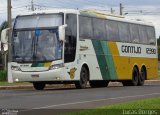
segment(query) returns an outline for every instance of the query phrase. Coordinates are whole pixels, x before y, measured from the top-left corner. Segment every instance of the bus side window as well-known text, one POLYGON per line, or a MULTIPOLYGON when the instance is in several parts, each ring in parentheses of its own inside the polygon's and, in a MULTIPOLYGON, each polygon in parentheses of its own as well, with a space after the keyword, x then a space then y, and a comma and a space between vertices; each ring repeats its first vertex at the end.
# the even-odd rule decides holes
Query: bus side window
POLYGON ((103 40, 107 40, 107 36, 106 38, 107 33, 106 35, 105 21, 104 19, 93 18, 93 29, 94 35, 94 39, 103 40))
POLYGON ((139 36, 138 25, 134 24, 130 24, 130 28, 131 38, 131 42, 134 43, 139 43, 140 39, 139 41, 139 36))
POLYGON ((66 63, 73 62, 75 59, 76 51, 77 35, 77 15, 72 14, 68 14, 66 17, 66 22, 67 26, 66 31, 65 46, 64 57, 64 62, 66 63))
POLYGON ((147 27, 147 32, 148 38, 147 42, 148 40, 148 44, 155 45, 156 44, 156 40, 154 28, 152 27, 147 27))
POLYGON ((92 19, 93 18, 83 16, 79 16, 79 34, 80 38, 85 39, 92 39, 93 35, 92 19))
POLYGON ((145 44, 147 44, 148 40, 147 41, 148 37, 147 39, 147 33, 146 26, 140 25, 139 26, 139 31, 140 39, 140 43, 145 44))
POLYGON ((120 41, 119 34, 118 26, 118 22, 109 20, 107 20, 106 23, 107 36, 108 40, 112 41, 116 41, 116 42, 120 41))
POLYGON ((118 25, 119 31, 120 41, 123 42, 130 42, 130 37, 129 24, 123 22, 119 22, 118 25))

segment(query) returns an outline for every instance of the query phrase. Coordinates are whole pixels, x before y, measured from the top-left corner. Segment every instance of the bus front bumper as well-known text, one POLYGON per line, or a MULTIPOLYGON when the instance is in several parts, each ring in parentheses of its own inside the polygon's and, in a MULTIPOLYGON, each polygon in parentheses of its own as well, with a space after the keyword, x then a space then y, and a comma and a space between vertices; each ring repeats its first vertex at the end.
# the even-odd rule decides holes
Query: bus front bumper
POLYGON ((13 81, 16 82, 31 82, 46 81, 60 81, 65 80, 64 77, 65 79, 64 75, 63 68, 59 68, 59 69, 44 71, 40 72, 30 72, 14 71, 12 70, 13 81))

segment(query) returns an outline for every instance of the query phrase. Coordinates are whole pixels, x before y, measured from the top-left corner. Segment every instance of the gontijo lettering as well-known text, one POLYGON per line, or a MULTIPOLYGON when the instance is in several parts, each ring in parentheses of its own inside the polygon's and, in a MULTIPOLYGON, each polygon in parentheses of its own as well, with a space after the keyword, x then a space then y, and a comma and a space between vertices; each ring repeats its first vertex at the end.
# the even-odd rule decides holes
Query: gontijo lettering
POLYGON ((122 53, 130 53, 141 54, 141 47, 134 46, 122 45, 121 49, 122 51, 122 53))

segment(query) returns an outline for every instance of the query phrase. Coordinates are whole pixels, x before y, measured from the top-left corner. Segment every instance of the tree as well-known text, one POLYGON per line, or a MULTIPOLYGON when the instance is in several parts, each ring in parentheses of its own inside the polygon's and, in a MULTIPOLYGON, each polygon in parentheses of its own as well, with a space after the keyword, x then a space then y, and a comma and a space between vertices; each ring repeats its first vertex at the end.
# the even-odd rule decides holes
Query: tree
MULTIPOLYGON (((0 65, 1 67, 0 68, 2 68, 6 70, 7 69, 6 65, 7 61, 6 63, 7 59, 7 52, 8 51, 4 52, 3 47, 3 45, 1 45, 1 49, 2 49, 0 52, 0 65)), ((1 34, 2 30, 8 27, 8 25, 7 21, 4 21, 0 26, 0 37, 1 39, 1 34)))
POLYGON ((4 21, 0 26, 0 35, 2 31, 2 30, 8 27, 8 25, 7 21, 4 21))
POLYGON ((160 35, 159 38, 157 40, 158 52, 158 59, 160 62, 160 35))

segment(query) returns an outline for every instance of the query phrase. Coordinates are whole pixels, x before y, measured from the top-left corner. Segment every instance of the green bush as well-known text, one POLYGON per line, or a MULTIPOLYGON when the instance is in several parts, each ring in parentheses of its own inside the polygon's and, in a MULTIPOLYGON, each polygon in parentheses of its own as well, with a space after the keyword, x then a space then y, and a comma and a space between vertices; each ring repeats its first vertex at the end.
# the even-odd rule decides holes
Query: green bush
POLYGON ((0 73, 0 81, 6 81, 7 79, 7 71, 5 71, 1 70, 0 73))

